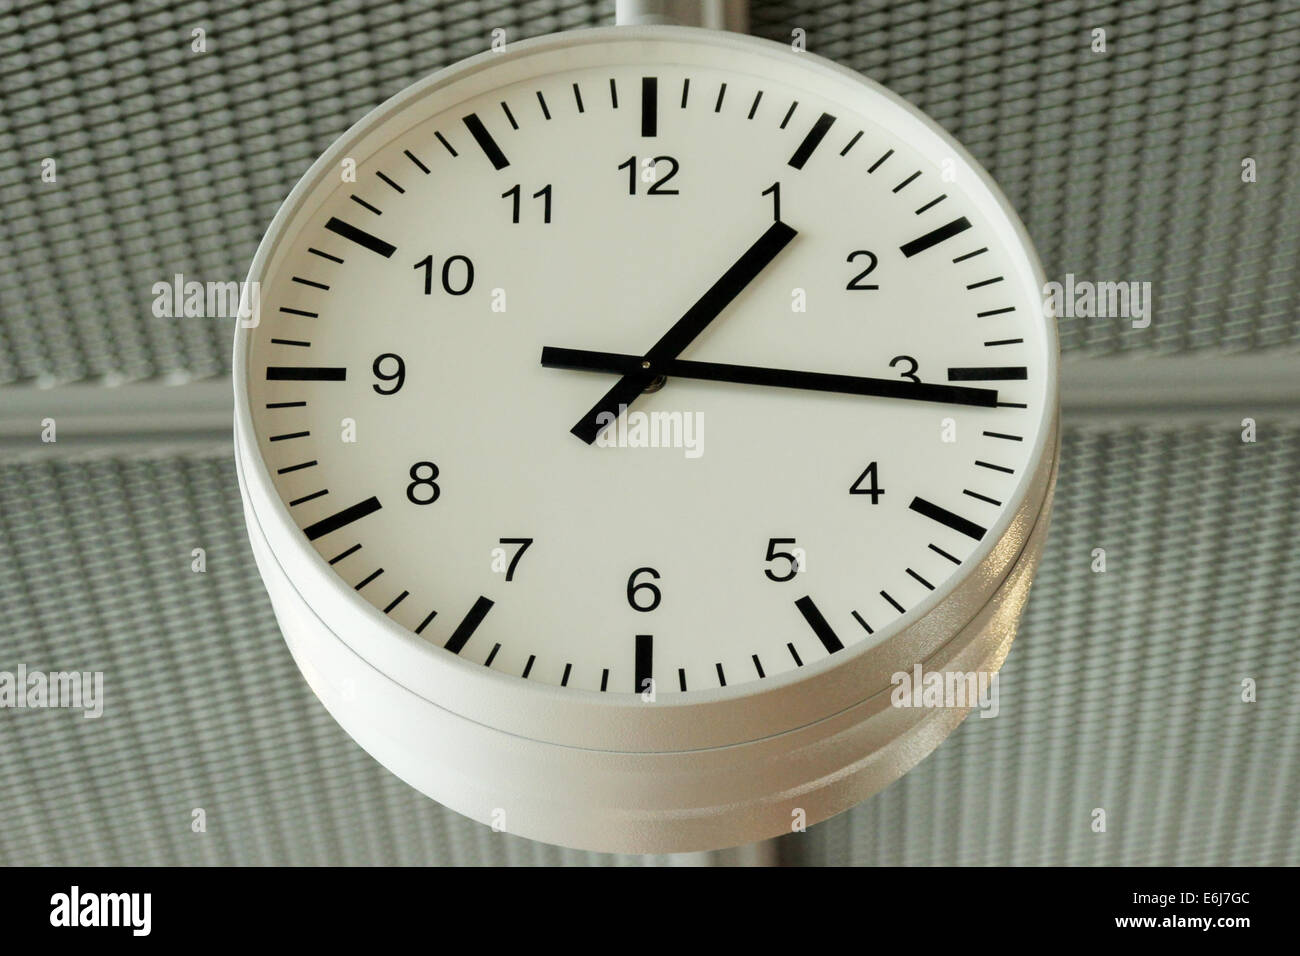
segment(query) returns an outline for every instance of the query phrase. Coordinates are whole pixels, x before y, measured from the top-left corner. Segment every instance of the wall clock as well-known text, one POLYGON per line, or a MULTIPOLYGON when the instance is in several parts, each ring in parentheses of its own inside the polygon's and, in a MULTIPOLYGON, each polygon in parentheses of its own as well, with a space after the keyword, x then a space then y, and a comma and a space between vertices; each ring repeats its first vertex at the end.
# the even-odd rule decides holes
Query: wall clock
POLYGON ((533 839, 602 851, 659 852, 718 848, 778 835, 844 810, 897 778, 941 742, 967 711, 890 706, 895 672, 997 670, 1011 643, 1046 530, 1057 448, 1057 342, 1040 296, 1044 278, 1024 229, 987 174, 937 125, 889 91, 819 57, 749 37, 684 27, 634 26, 556 34, 472 58, 410 87, 359 121, 314 164, 284 203, 258 249, 249 278, 260 285, 260 321, 237 332, 234 365, 238 471, 254 553, 294 660, 331 714, 376 759, 423 793, 475 819, 533 839))

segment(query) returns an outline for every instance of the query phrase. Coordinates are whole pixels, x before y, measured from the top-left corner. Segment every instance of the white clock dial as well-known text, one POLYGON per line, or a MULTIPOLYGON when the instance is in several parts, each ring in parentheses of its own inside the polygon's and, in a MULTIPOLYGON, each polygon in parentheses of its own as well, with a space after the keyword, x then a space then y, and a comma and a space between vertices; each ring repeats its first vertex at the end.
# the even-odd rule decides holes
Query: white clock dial
POLYGON ((847 88, 739 55, 713 65, 679 61, 672 39, 559 61, 541 57, 486 72, 478 92, 454 103, 413 101, 389 121, 385 141, 320 175, 282 233, 273 267, 262 277, 260 326, 247 334, 248 400, 259 451, 288 514, 345 587, 429 643, 506 675, 576 690, 676 694, 753 685, 876 643, 943 598, 1021 498, 1052 412, 1049 370, 1053 345, 1024 241, 979 174, 921 122, 869 87, 847 88), (594 441, 597 411, 627 411, 594 441), (660 447, 635 447, 639 429, 658 426, 660 447))
POLYGON ((316 694, 363 747, 414 786, 459 811, 534 838, 593 849, 658 852, 736 845, 830 816, 879 789, 935 748, 966 711, 891 708, 891 675, 918 666, 951 673, 997 670, 1008 651, 1045 534, 1056 452, 1056 337, 1039 297, 1043 279, 1024 229, 986 174, 937 126, 889 92, 823 60, 750 38, 687 28, 623 27, 542 38, 468 60, 407 89, 362 120, 317 161, 283 205, 252 262, 260 315, 235 337, 236 449, 252 547, 289 647, 316 694))

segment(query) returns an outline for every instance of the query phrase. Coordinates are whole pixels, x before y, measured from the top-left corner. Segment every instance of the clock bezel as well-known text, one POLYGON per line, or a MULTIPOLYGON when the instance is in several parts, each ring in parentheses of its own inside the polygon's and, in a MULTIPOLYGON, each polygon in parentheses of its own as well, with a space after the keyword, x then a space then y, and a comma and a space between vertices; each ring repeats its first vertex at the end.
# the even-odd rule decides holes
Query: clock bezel
MULTIPOLYGON (((1054 318, 1043 317, 1045 396, 1027 467, 1007 505, 969 560, 930 596, 883 629, 879 644, 847 646, 841 653, 785 673, 725 688, 661 694, 653 704, 630 692, 600 692, 542 684, 467 661, 395 623, 348 586, 309 543, 280 498, 259 447, 250 401, 248 365, 252 330, 237 329, 233 365, 236 455, 248 519, 263 537, 294 589, 322 623, 362 658, 421 697, 465 717, 511 733, 570 746, 638 752, 682 751, 727 745, 782 733, 822 720, 882 691, 890 674, 931 656, 957 636, 991 599, 1021 553, 1052 485, 1056 441, 1059 350, 1054 318)), ((976 176, 972 197, 982 188, 996 228, 1008 228, 1024 258, 1019 279, 1032 281, 1036 301, 1046 280, 1024 225, 986 171, 933 120, 898 96, 852 70, 771 41, 690 27, 622 26, 561 33, 512 43, 506 52, 484 52, 411 85, 364 116, 326 150, 297 183, 273 219, 255 254, 246 286, 261 281, 329 193, 317 189, 335 174, 342 156, 366 157, 413 125, 403 114, 418 101, 434 103, 430 116, 485 91, 548 71, 532 72, 529 64, 565 63, 563 53, 601 44, 643 44, 665 40, 706 47, 716 54, 733 51, 774 60, 773 67, 803 71, 805 80, 867 89, 915 123, 976 176)))

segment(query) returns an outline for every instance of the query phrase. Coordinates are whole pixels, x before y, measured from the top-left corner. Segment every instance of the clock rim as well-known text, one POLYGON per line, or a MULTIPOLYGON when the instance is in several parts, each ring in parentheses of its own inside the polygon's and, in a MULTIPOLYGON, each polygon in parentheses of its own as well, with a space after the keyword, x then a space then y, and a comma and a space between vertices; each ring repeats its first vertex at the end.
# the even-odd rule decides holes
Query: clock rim
MULTIPOLYGON (((992 598, 1013 567, 1036 523, 1043 519, 1057 456, 1059 349, 1055 318, 1043 313, 1045 397, 1028 463, 1018 487, 971 557, 929 597, 883 629, 884 637, 870 645, 851 645, 842 652, 791 671, 727 687, 661 695, 650 705, 633 692, 610 693, 538 683, 465 660, 396 623, 350 589, 309 543, 281 500, 260 450, 252 416, 248 361, 252 329, 236 328, 232 381, 235 397, 235 451, 250 533, 261 533, 297 594, 357 655, 432 703, 508 732, 568 745, 644 752, 721 746, 786 732, 826 718, 880 692, 880 672, 909 667, 952 641, 992 598)), ((744 35, 680 26, 615 26, 558 33, 511 43, 505 52, 486 51, 436 72, 404 88, 357 121, 322 153, 287 195, 258 245, 244 289, 259 281, 285 242, 299 235, 298 218, 312 215, 307 202, 339 163, 363 142, 381 149, 382 135, 413 103, 512 61, 588 44, 672 40, 773 58, 826 80, 865 88, 901 109, 973 171, 992 204, 1010 229, 1039 290, 1046 278, 1026 228, 994 180, 955 139, 918 107, 857 72, 811 53, 794 54, 783 44, 744 35)), ((461 91, 459 101, 500 85, 495 79, 479 90, 461 91)))

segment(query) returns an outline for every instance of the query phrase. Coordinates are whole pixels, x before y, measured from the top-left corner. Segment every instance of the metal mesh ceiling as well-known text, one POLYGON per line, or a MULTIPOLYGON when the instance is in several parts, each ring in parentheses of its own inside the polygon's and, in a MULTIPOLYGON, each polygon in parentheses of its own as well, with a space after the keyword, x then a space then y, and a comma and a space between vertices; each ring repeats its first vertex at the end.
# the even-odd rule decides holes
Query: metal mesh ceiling
MULTIPOLYGON (((1068 409, 1054 528, 1022 632, 1003 671, 1001 716, 970 720, 909 775, 860 807, 780 843, 781 860, 794 863, 1300 864, 1300 639, 1300 558, 1292 545, 1299 531, 1300 409, 1261 419, 1258 444, 1240 442, 1238 412, 1206 413, 1203 424, 1073 418, 1068 409), (1240 702, 1241 679, 1258 681, 1258 703, 1240 702), (1106 548, 1108 572, 1092 573, 1092 549, 1106 548), (1095 807, 1108 813, 1106 834, 1089 829, 1095 807)), ((139 440, 84 453, 0 443, 0 668, 105 670, 106 717, 92 721, 62 710, 0 712, 0 863, 642 863, 656 860, 577 853, 494 833, 422 798, 360 751, 317 703, 289 658, 250 560, 228 444, 139 440), (207 573, 190 571, 193 547, 207 549, 207 573), (208 833, 190 832, 191 810, 207 811, 208 833)), ((497 26, 512 38, 610 22, 611 3, 594 0, 123 2, 11 0, 0 12, 0 409, 21 383, 183 381, 224 376, 231 347, 227 320, 154 318, 151 287, 176 273, 206 281, 240 280, 277 205, 320 150, 370 107, 431 70, 482 49, 497 26), (192 28, 205 28, 209 53, 190 53, 192 28), (41 183, 41 159, 57 159, 57 183, 41 183)), ((1260 351, 1300 343, 1300 6, 1278 2, 851 2, 755 0, 752 32, 783 41, 802 28, 812 50, 862 70, 927 109, 990 168, 1028 224, 1050 277, 1153 282, 1156 314, 1146 331, 1119 319, 1062 321, 1063 348, 1075 357, 1260 351), (1257 160, 1259 182, 1241 183, 1242 158, 1257 160), (1093 28, 1107 29, 1107 54, 1090 52, 1093 28)))
MULTIPOLYGON (((0 242, 0 382, 202 378, 228 369, 228 321, 158 319, 150 312, 152 284, 178 273, 204 281, 242 280, 261 233, 291 186, 332 139, 370 108, 419 77, 484 48, 494 27, 514 38, 610 22, 611 3, 590 0, 362 2, 358 1, 154 2, 10 2, 0 17, 0 190, 6 224, 0 242), (209 52, 191 53, 191 29, 204 28, 209 52), (44 158, 57 160, 57 183, 39 179, 44 158)), ((784 41, 801 28, 812 50, 861 70, 913 100, 951 130, 993 173, 1026 220, 1051 277, 1152 282, 1156 313, 1151 329, 1138 330, 1119 319, 1062 323, 1065 350, 1101 354, 1132 350, 1251 349, 1300 342, 1300 191, 1291 186, 1300 176, 1300 10, 1294 3, 1144 0, 1112 4, 1025 1, 888 3, 754 2, 753 33, 784 41), (1257 160, 1259 182, 1241 183, 1242 158, 1257 160), (1107 53, 1091 52, 1091 29, 1107 30, 1107 53)))
MULTIPOLYGON (((1237 421, 1154 428, 1100 425, 1067 428, 1053 532, 1023 630, 1001 675, 1001 714, 990 720, 973 717, 909 775, 856 809, 781 842, 782 860, 801 863, 1156 864, 1300 864, 1296 809, 1300 785, 1300 650, 1294 623, 1300 610, 1300 513, 1293 482, 1300 465, 1300 423, 1264 422, 1259 444, 1241 444, 1237 421), (1239 682, 1248 676, 1258 683, 1258 703, 1242 703, 1239 682), (1106 834, 1089 829, 1096 806, 1108 812, 1106 834), (1106 548, 1107 572, 1092 572, 1092 550, 1106 548)), ((8 711, 0 721, 0 863, 257 863, 638 863, 644 860, 562 850, 493 832, 427 800, 378 765, 335 725, 301 679, 283 643, 248 551, 228 448, 222 445, 209 450, 35 460, 0 464, 0 659, 38 669, 105 670, 105 716, 95 721, 65 710, 8 711), (207 811, 208 833, 190 832, 191 810, 207 811), (207 572, 190 570, 194 547, 206 549, 207 572)))

